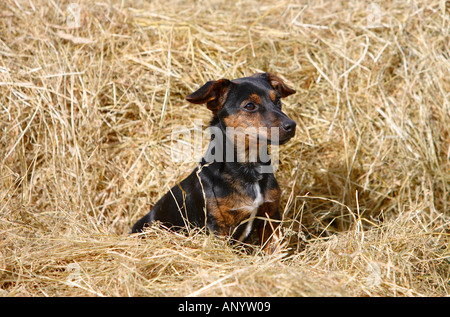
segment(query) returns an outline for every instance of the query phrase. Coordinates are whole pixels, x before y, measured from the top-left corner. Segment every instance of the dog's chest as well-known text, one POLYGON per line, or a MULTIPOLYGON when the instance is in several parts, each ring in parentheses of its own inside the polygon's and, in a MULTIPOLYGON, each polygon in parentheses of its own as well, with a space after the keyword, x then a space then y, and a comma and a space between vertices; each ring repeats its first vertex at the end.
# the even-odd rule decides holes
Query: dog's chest
POLYGON ((236 206, 232 209, 236 210, 240 210, 247 211, 251 215, 255 213, 258 209, 264 202, 264 198, 262 194, 260 185, 257 183, 255 183, 251 185, 250 186, 251 195, 245 195, 245 194, 240 197, 240 199, 236 199, 236 206))
POLYGON ((235 187, 233 191, 228 195, 224 197, 211 197, 207 199, 207 204, 209 213, 213 218, 217 226, 216 230, 219 234, 228 235, 233 235, 239 226, 239 234, 236 238, 243 241, 251 232, 253 228, 253 224, 259 210, 269 202, 273 201, 261 187, 259 183, 255 182, 244 186, 235 187))
POLYGON ((264 200, 263 196, 261 192, 261 189, 258 183, 254 183, 252 186, 252 189, 254 193, 255 197, 252 204, 248 206, 239 207, 242 209, 247 210, 248 210, 249 213, 247 223, 245 224, 245 228, 243 232, 240 234, 238 239, 242 241, 246 239, 250 234, 253 227, 253 223, 259 208, 264 202, 264 200))

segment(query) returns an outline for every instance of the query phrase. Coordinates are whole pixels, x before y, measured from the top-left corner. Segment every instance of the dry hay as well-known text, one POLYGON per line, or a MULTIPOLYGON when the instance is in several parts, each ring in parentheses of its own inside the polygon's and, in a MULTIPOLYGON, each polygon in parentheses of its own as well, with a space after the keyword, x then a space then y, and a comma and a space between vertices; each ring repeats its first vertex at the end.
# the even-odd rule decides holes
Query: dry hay
POLYGON ((0 295, 13 296, 446 296, 450 288, 449 213, 450 153, 450 57, 449 46, 450 12, 445 1, 418 1, 358 2, 182 1, 5 1, 0 6, 0 295), (281 163, 277 175, 282 191, 284 247, 272 256, 262 254, 257 246, 230 246, 225 239, 195 231, 186 236, 151 228, 145 240, 127 236, 128 229, 173 184, 192 170, 196 163, 173 163, 170 159, 170 136, 174 126, 193 126, 194 119, 210 120, 207 108, 187 104, 183 97, 207 80, 240 77, 267 70, 283 77, 299 92, 285 101, 285 112, 299 123, 296 138, 281 148, 281 163), (69 4, 76 3, 80 9, 80 21, 70 20, 69 4))

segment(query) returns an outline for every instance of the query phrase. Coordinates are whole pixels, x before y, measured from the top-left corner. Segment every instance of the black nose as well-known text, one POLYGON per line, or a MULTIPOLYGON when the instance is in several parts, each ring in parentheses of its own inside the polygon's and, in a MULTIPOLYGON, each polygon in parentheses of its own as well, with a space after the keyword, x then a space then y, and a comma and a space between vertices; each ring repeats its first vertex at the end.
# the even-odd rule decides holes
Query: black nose
POLYGON ((295 132, 296 124, 295 122, 291 120, 288 120, 282 123, 282 129, 286 132, 290 133, 294 133, 295 132))

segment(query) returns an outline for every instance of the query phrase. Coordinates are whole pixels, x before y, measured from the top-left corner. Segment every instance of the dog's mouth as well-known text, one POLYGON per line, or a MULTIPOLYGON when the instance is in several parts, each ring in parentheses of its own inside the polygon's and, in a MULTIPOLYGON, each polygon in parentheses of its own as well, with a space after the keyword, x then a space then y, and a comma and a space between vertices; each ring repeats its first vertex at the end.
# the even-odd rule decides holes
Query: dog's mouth
POLYGON ((274 146, 282 145, 286 144, 293 136, 292 134, 292 136, 288 136, 281 138, 280 138, 277 140, 265 139, 264 137, 260 137, 259 140, 259 141, 263 141, 268 145, 276 145, 274 146))
POLYGON ((283 145, 287 143, 293 136, 294 135, 290 136, 289 136, 285 138, 281 139, 277 142, 272 143, 270 144, 279 145, 283 145))
POLYGON ((237 143, 244 142, 248 145, 248 144, 252 144, 281 145, 286 144, 289 140, 295 136, 295 129, 287 132, 279 129, 275 135, 269 131, 265 133, 258 133, 257 131, 251 130, 251 132, 244 130, 243 131, 237 130, 226 136, 233 142, 237 143))
POLYGON ((285 144, 291 139, 295 136, 295 130, 293 130, 287 133, 283 133, 279 136, 278 140, 271 140, 273 139, 268 140, 269 144, 274 145, 283 145, 285 144))

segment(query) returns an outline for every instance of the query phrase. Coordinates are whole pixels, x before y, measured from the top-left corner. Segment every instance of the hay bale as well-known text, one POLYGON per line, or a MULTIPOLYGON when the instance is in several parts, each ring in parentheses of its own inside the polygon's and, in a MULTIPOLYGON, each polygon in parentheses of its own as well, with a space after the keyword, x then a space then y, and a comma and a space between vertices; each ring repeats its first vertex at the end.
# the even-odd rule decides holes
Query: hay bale
POLYGON ((449 233, 450 136, 449 125, 450 58, 448 36, 450 21, 445 1, 390 2, 375 4, 369 1, 321 3, 278 3, 247 0, 238 2, 155 1, 61 2, 33 1, 2 1, 0 25, 0 205, 0 296, 435 296, 449 295, 449 233), (193 169, 195 162, 175 163, 170 161, 170 134, 175 126, 193 127, 194 119, 210 120, 206 107, 188 105, 183 98, 208 79, 241 77, 259 71, 271 71, 284 77, 299 93, 287 99, 283 109, 298 122, 298 135, 280 150, 281 162, 277 175, 282 190, 283 228, 285 247, 272 256, 262 255, 257 245, 245 250, 230 246, 225 239, 194 232, 185 237, 152 227, 144 240, 126 236, 130 227, 171 186, 193 169))

